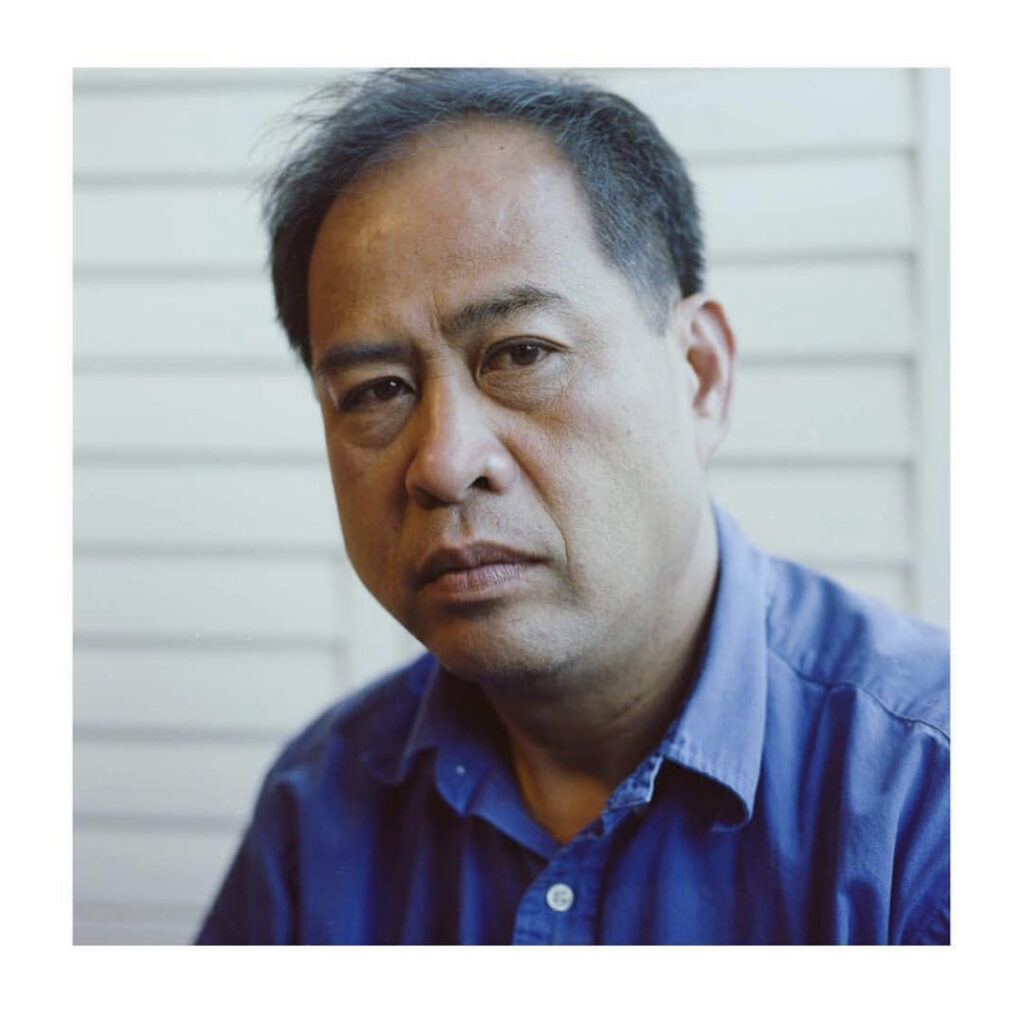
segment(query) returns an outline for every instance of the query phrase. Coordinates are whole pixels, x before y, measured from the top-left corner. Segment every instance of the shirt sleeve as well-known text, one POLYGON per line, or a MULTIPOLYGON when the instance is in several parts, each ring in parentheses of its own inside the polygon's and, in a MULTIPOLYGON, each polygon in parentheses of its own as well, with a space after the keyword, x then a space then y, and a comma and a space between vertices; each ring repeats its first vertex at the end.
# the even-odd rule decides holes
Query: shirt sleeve
POLYGON ((198 945, 287 944, 293 941, 293 901, 289 837, 286 817, 288 810, 282 787, 273 787, 271 775, 261 791, 252 820, 235 855, 226 877, 196 939, 198 945))
POLYGON ((891 940, 897 944, 949 944, 950 932, 949 743, 942 735, 936 734, 924 739, 922 774, 916 793, 903 804, 904 823, 897 852, 896 877, 893 888, 894 923, 891 940))

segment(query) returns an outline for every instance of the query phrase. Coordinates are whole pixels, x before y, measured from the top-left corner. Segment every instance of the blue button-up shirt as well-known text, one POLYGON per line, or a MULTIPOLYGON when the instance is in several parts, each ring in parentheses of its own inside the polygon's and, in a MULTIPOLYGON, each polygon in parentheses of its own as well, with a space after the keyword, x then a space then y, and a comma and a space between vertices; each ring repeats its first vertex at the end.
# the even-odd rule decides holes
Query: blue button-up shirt
POLYGON ((944 634, 798 566, 770 558, 753 548, 724 513, 717 512, 721 563, 713 616, 697 677, 679 715, 667 718, 663 741, 611 795, 600 817, 562 846, 530 815, 518 791, 503 731, 479 689, 444 673, 428 655, 326 713, 288 746, 265 780, 254 817, 198 938, 199 943, 941 943, 949 938, 947 641, 944 634))

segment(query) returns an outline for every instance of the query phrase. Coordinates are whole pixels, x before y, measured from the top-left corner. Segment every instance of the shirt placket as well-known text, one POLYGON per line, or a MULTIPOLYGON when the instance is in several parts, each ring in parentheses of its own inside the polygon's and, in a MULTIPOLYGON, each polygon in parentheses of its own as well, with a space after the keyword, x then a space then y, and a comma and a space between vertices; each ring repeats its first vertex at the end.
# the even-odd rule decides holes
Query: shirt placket
POLYGON ((625 816, 620 812, 607 812, 557 851, 524 894, 517 910, 512 943, 527 945, 584 945, 599 943, 601 898, 607 861, 615 829, 625 816))

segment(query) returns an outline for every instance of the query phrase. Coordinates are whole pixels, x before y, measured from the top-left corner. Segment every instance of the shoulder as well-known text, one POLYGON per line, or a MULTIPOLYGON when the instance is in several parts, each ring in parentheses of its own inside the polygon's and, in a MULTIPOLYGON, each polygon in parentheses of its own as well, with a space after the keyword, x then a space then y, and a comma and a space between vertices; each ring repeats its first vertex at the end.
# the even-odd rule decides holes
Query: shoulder
POLYGON ((820 837, 823 822, 833 846, 834 900, 864 899, 865 887, 876 887, 877 923, 865 931, 837 902, 833 916, 837 940, 908 942, 948 941, 949 889, 949 783, 948 638, 946 633, 799 565, 769 559, 768 659, 771 769, 763 775, 770 784, 787 779, 799 789, 805 819, 820 837))
POLYGON ((406 666, 383 676, 323 712, 287 743, 268 773, 267 784, 304 773, 341 764, 341 760, 361 759, 370 754, 385 751, 399 752, 413 725, 434 665, 433 657, 425 654, 406 666))
POLYGON ((769 653, 797 680, 820 685, 824 691, 847 692, 872 701, 896 722, 921 727, 948 743, 949 731, 948 687, 949 675, 949 640, 946 632, 892 608, 878 600, 856 592, 815 571, 790 562, 769 558, 769 602, 767 636, 769 653))

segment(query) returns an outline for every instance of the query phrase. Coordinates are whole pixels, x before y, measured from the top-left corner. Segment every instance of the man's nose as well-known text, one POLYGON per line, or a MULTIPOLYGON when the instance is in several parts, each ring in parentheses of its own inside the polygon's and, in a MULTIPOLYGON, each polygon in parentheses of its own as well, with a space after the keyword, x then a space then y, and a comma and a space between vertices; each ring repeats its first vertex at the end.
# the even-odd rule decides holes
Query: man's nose
POLYGON ((416 411, 419 419, 414 430, 415 449, 406 476, 406 491, 415 502, 425 508, 462 503, 473 489, 499 493, 507 489, 514 479, 518 468, 511 454, 496 434, 482 397, 475 391, 463 391, 454 383, 438 383, 426 387, 416 411))

